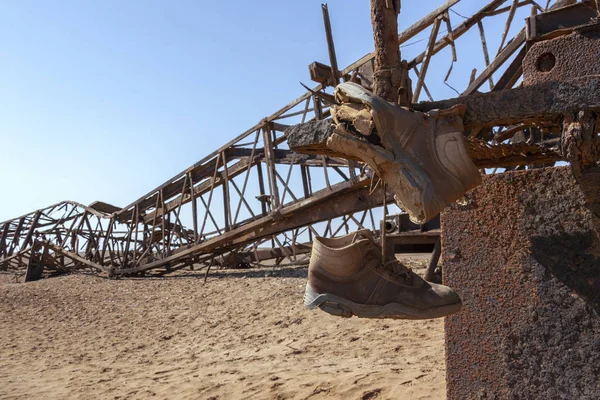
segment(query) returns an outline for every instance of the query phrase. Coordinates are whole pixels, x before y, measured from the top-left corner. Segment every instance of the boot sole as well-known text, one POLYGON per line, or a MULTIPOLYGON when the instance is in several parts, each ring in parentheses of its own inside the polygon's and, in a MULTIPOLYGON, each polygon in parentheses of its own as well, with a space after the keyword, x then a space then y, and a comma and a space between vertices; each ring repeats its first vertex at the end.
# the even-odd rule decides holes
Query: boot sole
POLYGON ((307 283, 304 298, 304 305, 309 309, 319 308, 324 311, 332 315, 347 318, 354 316, 361 318, 379 318, 402 319, 430 319, 443 317, 454 313, 461 309, 462 302, 458 303, 422 310, 399 303, 390 303, 383 306, 359 304, 344 298, 330 294, 319 294, 313 290, 311 286, 307 283))

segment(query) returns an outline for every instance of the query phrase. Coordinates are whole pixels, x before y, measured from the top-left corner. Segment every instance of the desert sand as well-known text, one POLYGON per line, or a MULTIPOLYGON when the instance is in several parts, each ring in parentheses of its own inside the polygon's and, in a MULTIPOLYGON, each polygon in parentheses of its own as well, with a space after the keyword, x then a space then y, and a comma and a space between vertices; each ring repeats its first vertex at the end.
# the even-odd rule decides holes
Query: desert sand
MULTIPOLYGON (((303 308, 302 299, 306 276, 306 266, 212 271, 205 284, 203 273, 189 271, 161 278, 133 278, 114 280, 91 275, 74 275, 51 278, 29 283, 11 283, 5 276, 0 283, 0 399, 145 399, 149 398, 184 399, 445 399, 445 369, 442 319, 423 321, 344 319, 331 316, 319 310, 310 311, 303 308)), ((411 262, 412 266, 422 267, 422 262, 411 262)))

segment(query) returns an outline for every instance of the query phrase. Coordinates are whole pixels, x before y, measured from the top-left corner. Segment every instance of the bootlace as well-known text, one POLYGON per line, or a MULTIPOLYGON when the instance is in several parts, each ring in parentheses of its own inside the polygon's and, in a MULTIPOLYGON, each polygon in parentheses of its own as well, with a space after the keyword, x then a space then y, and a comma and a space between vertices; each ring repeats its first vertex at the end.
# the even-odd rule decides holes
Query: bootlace
POLYGON ((393 259, 383 263, 383 268, 391 272, 393 277, 398 278, 402 277, 407 283, 410 283, 412 279, 412 269, 404 265, 397 260, 393 259))
MULTIPOLYGON (((412 269, 402 264, 394 257, 386 261, 381 260, 379 265, 377 268, 387 270, 394 279, 401 279, 410 284, 412 279, 412 269)), ((372 232, 367 230, 356 232, 353 242, 359 236, 369 240, 371 247, 370 251, 374 257, 378 254, 380 259, 381 259, 382 249, 381 245, 375 239, 372 232)))

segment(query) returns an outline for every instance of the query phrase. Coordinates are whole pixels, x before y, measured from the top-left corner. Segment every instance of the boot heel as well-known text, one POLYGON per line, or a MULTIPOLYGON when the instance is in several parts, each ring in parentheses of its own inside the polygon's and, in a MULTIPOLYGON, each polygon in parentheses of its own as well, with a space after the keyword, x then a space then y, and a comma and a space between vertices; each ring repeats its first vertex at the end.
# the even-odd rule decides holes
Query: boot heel
POLYGON ((304 295, 304 303, 305 307, 309 309, 313 309, 320 305, 321 304, 323 300, 319 299, 319 294, 314 291, 311 286, 307 283, 304 295))
POLYGON ((344 318, 349 318, 353 316, 353 313, 349 307, 332 300, 332 296, 325 294, 321 295, 314 291, 311 286, 307 283, 304 296, 304 305, 309 309, 314 309, 318 307, 322 310, 334 316, 340 316, 344 318))

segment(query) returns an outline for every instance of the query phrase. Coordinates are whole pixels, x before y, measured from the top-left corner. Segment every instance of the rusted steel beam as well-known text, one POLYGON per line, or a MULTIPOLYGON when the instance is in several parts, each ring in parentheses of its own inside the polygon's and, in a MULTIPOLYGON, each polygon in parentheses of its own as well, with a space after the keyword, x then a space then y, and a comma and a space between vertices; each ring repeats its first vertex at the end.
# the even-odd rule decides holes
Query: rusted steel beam
MULTIPOLYGON (((146 214, 143 218, 143 223, 148 223, 153 220, 155 214, 159 216, 172 211, 181 205, 189 202, 193 199, 191 193, 185 193, 168 202, 160 209, 158 209, 146 214)), ((210 192, 215 188, 221 185, 225 182, 225 172, 218 172, 214 171, 214 177, 206 180, 195 187, 193 189, 193 197, 196 198, 206 193, 210 192)), ((227 171, 229 179, 231 179, 245 172, 249 164, 256 165, 260 160, 255 159, 251 164, 249 159, 243 159, 229 167, 227 171)))
POLYGON ((290 178, 291 178, 292 169, 294 165, 295 158, 297 154, 294 151, 293 156, 294 158, 290 164, 286 178, 285 182, 283 183, 284 189, 284 191, 282 197, 281 202, 285 204, 285 197, 287 192, 289 192, 292 197, 296 200, 297 200, 289 187, 290 178))
POLYGON ((10 226, 10 222, 8 221, 3 224, 2 234, 1 232, 0 237, 0 257, 2 257, 7 251, 7 244, 6 246, 8 234, 10 226))
POLYGON ((16 268, 22 263, 22 259, 28 257, 31 252, 31 247, 21 250, 17 253, 16 253, 9 257, 3 258, 0 262, 0 271, 5 271, 9 269, 16 263, 18 265, 16 268))
POLYGON ((526 19, 527 27, 527 40, 538 40, 542 39, 546 40, 573 30, 574 28, 592 23, 598 16, 598 12, 589 6, 583 3, 577 3, 572 5, 540 14, 532 16, 526 19))
MULTIPOLYGON (((161 189, 158 193, 159 202, 160 208, 155 211, 162 210, 159 214, 160 220, 160 239, 162 243, 162 247, 161 252, 162 256, 166 256, 166 251, 167 229, 166 225, 168 225, 170 221, 167 221, 166 217, 167 213, 164 212, 166 204, 164 198, 163 190, 161 189)), ((135 205, 134 208, 135 210, 135 205)))
POLYGON ((34 215, 33 219, 30 223, 30 227, 26 236, 25 237, 22 247, 24 248, 28 246, 31 242, 33 237, 33 235, 37 227, 36 225, 42 214, 42 210, 38 210, 34 215))
POLYGON ((273 207, 275 208, 279 207, 280 203, 280 199, 275 175, 275 168, 273 143, 270 130, 268 127, 263 127, 263 140, 265 152, 265 158, 267 170, 267 175, 269 186, 269 193, 271 197, 273 207))
MULTIPOLYGON (((210 204, 211 204, 214 192, 214 187, 216 179, 218 172, 218 165, 214 168, 214 172, 210 181, 210 185, 209 194, 208 204, 206 204, 201 194, 195 198, 200 198, 205 208, 205 213, 201 229, 200 230, 200 238, 204 232, 206 226, 207 218, 209 215, 216 228, 220 234, 220 230, 214 220, 212 215, 210 211, 210 204)), ((220 152, 218 155, 219 159, 221 155, 220 152)))
POLYGON ((441 253, 441 239, 439 238, 435 243, 434 248, 426 271, 424 277, 425 280, 429 281, 433 281, 435 270, 438 264, 441 253))
MULTIPOLYGON (((510 10, 513 6, 512 4, 509 6, 503 7, 487 13, 485 15, 486 17, 493 16, 504 13, 510 10)), ((519 7, 531 4, 531 1, 527 0, 525 1, 521 1, 516 4, 517 7, 519 7)))
MULTIPOLYGON (((318 166, 322 165, 321 158, 314 155, 304 154, 297 154, 295 151, 286 149, 273 149, 274 160, 276 164, 318 166)), ((251 159, 258 157, 261 161, 266 162, 263 149, 257 149, 253 155, 252 149, 244 148, 236 148, 226 153, 233 158, 243 159, 247 157, 251 159)), ((341 159, 334 159, 328 158, 327 162, 329 166, 346 167, 347 163, 341 159)), ((289 126, 290 130, 299 125, 289 126)))
POLYGON ((138 225, 136 220, 139 218, 138 208, 136 205, 133 209, 133 217, 131 220, 129 227, 129 232, 127 232, 127 236, 125 240, 125 250, 123 251, 124 255, 123 266, 127 266, 127 262, 128 260, 127 256, 129 252, 129 247, 131 243, 131 236, 137 225, 138 225))
POLYGON ((468 87, 462 94, 464 96, 474 93, 485 81, 489 80, 493 73, 497 71, 525 42, 525 31, 523 28, 519 33, 498 55, 492 63, 488 65, 485 69, 468 87))
MULTIPOLYGON (((197 201, 194 197, 190 200, 192 204, 192 219, 194 235, 194 242, 195 244, 198 240, 198 218, 197 201)), ((194 182, 190 174, 189 173, 188 178, 190 182, 189 191, 190 198, 191 197, 193 197, 193 192, 194 182)))
POLYGON ((519 4, 518 0, 513 0, 513 2, 510 7, 509 12, 505 26, 500 44, 497 53, 499 55, 503 49, 505 44, 508 33, 509 30, 513 20, 516 10, 519 6, 519 4))
POLYGON ((505 89, 509 89, 513 87, 523 73, 523 68, 522 64, 524 59, 527 52, 527 47, 523 46, 517 55, 510 64, 504 72, 498 81, 491 90, 496 91, 505 89))
POLYGON ((106 231, 106 234, 103 241, 102 248, 100 255, 100 264, 102 265, 104 264, 106 251, 108 247, 109 243, 109 239, 113 231, 113 228, 115 223, 115 219, 114 218, 110 220, 110 221, 106 231))
POLYGON ((18 224, 13 234, 13 238, 12 243, 6 254, 7 257, 10 257, 15 249, 19 242, 19 237, 25 221, 25 217, 21 217, 19 220, 18 224))
MULTIPOLYGON (((223 160, 223 178, 222 185, 223 205, 224 217, 225 231, 229 231, 232 221, 231 211, 229 182, 230 178, 228 173, 227 160, 225 153, 222 153, 223 160)), ((181 207, 183 203, 180 202, 178 207, 181 207)), ((179 198, 183 198, 183 194, 182 196, 179 198)))
POLYGON ((504 168, 528 165, 553 163, 564 160, 558 153, 548 152, 549 153, 544 153, 528 155, 529 154, 512 155, 500 158, 478 160, 474 160, 474 164, 479 168, 504 168))
POLYGON ((450 0, 440 6, 428 14, 418 22, 412 25, 401 33, 398 38, 398 44, 400 45, 416 35, 421 32, 433 23, 440 16, 448 12, 448 9, 459 2, 461 0, 450 0))
POLYGON ((49 241, 39 240, 43 245, 52 250, 56 253, 63 255, 68 258, 75 262, 75 265, 70 269, 74 269, 86 267, 90 267, 98 270, 102 272, 106 272, 112 275, 112 269, 109 267, 105 267, 99 264, 95 263, 61 247, 56 245, 49 241), (78 262, 81 265, 77 265, 78 262))
POLYGON ((243 203, 248 211, 251 215, 253 217, 257 216, 256 215, 247 201, 245 197, 245 192, 240 190, 234 180, 229 181, 233 187, 238 194, 240 198, 236 212, 236 213, 233 219, 232 225, 236 225, 237 221, 238 214, 242 204, 243 203))
MULTIPOLYGON (((241 223, 237 229, 226 232, 191 247, 175 250, 171 256, 146 264, 134 269, 130 269, 114 272, 127 273, 132 273, 163 266, 183 257, 226 249, 255 241, 280 232, 307 225, 378 206, 382 203, 383 195, 379 188, 371 194, 369 188, 370 178, 364 178, 355 183, 347 182, 333 185, 331 190, 322 190, 314 194, 311 198, 303 200, 283 208, 275 215, 271 214, 253 221, 241 223)), ((388 201, 392 201, 394 197, 390 196, 388 201)))
POLYGON ((547 83, 485 93, 477 93, 467 96, 434 102, 423 102, 415 105, 415 110, 427 112, 436 109, 446 109, 458 104, 464 104, 468 107, 463 119, 466 130, 478 126, 487 126, 510 125, 533 120, 540 121, 558 121, 566 113, 573 113, 585 109, 593 111, 600 111, 600 76, 590 76, 564 81, 547 83))
MULTIPOLYGON (((247 203, 245 199, 246 190, 249 179, 252 166, 253 165, 249 164, 246 170, 243 184, 241 192, 238 191, 240 196, 240 200, 238 203, 234 217, 233 224, 237 223, 238 216, 241 208, 242 202, 243 201, 252 215, 253 216, 255 215, 247 203)), ((250 155, 250 160, 254 159, 254 157, 259 140, 260 134, 257 132, 250 155)))
MULTIPOLYGON (((441 23, 441 17, 438 17, 435 21, 432 30, 430 34, 429 40, 422 65, 414 91, 411 101, 413 103, 417 102, 419 98, 421 90, 424 86, 424 82, 433 53, 433 47, 437 38, 439 30, 441 23)), ((416 70, 416 64, 415 67, 416 70)))
MULTIPOLYGON (((490 66, 490 61, 487 43, 485 35, 485 31, 483 25, 481 21, 478 21, 477 23, 480 35, 481 45, 482 43, 482 49, 484 57, 486 67, 490 66)), ((494 85, 493 79, 491 75, 490 74, 489 79, 490 89, 493 89, 494 85)), ((472 82, 471 80, 470 85, 472 82)))
POLYGON ((259 187, 259 194, 260 198, 262 215, 264 216, 267 214, 268 210, 266 202, 264 198, 266 195, 265 189, 264 180, 262 169, 262 164, 258 163, 260 164, 257 164, 257 172, 259 187))

